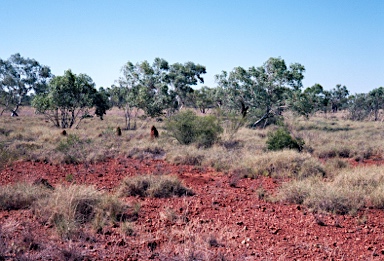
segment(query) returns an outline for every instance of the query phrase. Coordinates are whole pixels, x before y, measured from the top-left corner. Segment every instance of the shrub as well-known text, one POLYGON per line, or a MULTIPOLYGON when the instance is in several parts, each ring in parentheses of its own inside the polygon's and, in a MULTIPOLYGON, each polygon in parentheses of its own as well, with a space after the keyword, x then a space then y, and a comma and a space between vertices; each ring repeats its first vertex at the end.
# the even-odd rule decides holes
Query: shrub
POLYGON ((57 146, 56 150, 64 154, 64 159, 65 163, 80 163, 85 161, 86 159, 87 152, 86 151, 86 145, 91 143, 91 139, 80 139, 77 135, 69 134, 65 139, 60 141, 59 145, 57 146))
POLYGON ((224 131, 219 124, 214 116, 210 116, 200 117, 196 115, 193 111, 187 110, 179 113, 170 118, 166 123, 166 128, 171 137, 174 137, 179 143, 184 145, 188 145, 192 143, 197 143, 197 146, 207 148, 212 146, 218 139, 220 134, 224 131))
POLYGON ((163 198, 175 196, 193 195, 193 192, 189 189, 183 186, 178 178, 173 176, 162 176, 146 175, 141 176, 129 177, 124 179, 119 191, 119 196, 131 196, 150 197, 163 198))
POLYGON ((279 128, 274 132, 269 133, 268 135, 267 144, 267 148, 270 150, 281 150, 285 148, 291 149, 295 149, 299 151, 301 151, 305 142, 301 139, 296 139, 291 136, 287 130, 283 128, 279 128))

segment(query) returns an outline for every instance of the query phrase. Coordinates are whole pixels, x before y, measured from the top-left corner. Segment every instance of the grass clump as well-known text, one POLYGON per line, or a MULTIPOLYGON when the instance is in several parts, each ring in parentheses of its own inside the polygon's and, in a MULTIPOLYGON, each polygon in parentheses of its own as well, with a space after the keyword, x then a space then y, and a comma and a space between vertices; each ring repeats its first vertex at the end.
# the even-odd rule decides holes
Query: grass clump
POLYGON ((369 167, 370 168, 343 169, 331 182, 326 182, 319 179, 313 179, 295 180, 284 184, 279 192, 280 199, 297 204, 303 204, 315 211, 324 211, 339 214, 353 214, 364 207, 384 208, 384 186, 382 185, 384 181, 384 174, 379 167, 369 167))
POLYGON ((302 153, 292 150, 284 150, 282 151, 274 151, 265 153, 257 156, 249 155, 247 159, 247 164, 253 171, 254 175, 259 175, 270 176, 276 178, 284 178, 289 177, 294 178, 301 179, 313 176, 321 176, 321 177, 326 175, 325 171, 321 163, 317 160, 313 158, 310 154, 302 153))
POLYGON ((222 128, 214 116, 208 116, 200 117, 196 115, 193 111, 187 110, 179 113, 170 118, 166 123, 165 127, 169 135, 177 140, 180 144, 187 145, 194 143, 199 147, 208 148, 212 146, 219 138, 220 133, 224 132, 222 128))
POLYGON ((0 187, 0 210, 15 210, 29 208, 39 199, 45 198, 50 194, 50 190, 39 185, 33 185, 25 183, 16 183, 16 184, 0 187))
POLYGON ((3 143, 0 142, 0 170, 7 166, 10 163, 17 158, 17 157, 13 151, 3 143))
POLYGON ((115 198, 102 193, 91 187, 75 185, 72 185, 68 187, 61 186, 57 187, 50 197, 39 201, 34 210, 34 211, 43 221, 54 225, 58 233, 63 237, 68 238, 77 233, 79 226, 88 223, 93 223, 96 230, 100 230, 103 226, 115 221, 121 216, 126 207, 123 204, 115 198))
POLYGON ((146 197, 165 198, 175 196, 184 196, 193 195, 193 191, 183 186, 177 177, 165 175, 158 176, 150 175, 139 175, 141 176, 129 177, 124 179, 121 186, 119 190, 119 196, 135 196, 146 197))
POLYGON ((315 212, 324 212, 322 211, 338 214, 356 213, 364 204, 364 194, 359 191, 353 191, 343 187, 338 187, 333 184, 327 184, 318 180, 297 180, 284 184, 279 192, 278 197, 291 203, 298 204, 302 204, 308 207, 315 212))

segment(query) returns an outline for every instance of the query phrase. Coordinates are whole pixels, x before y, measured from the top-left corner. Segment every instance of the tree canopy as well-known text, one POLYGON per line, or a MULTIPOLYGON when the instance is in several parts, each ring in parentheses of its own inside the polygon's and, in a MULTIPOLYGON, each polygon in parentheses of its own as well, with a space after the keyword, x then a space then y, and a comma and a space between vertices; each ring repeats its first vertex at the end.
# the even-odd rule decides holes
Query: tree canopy
POLYGON ((384 108, 384 87, 379 87, 367 93, 350 95, 346 86, 339 84, 327 91, 319 83, 304 89, 302 82, 304 78, 305 67, 299 63, 293 63, 288 66, 282 58, 270 58, 261 66, 246 69, 240 66, 229 72, 223 71, 215 77, 217 86, 193 88, 204 83, 205 66, 191 62, 170 64, 165 59, 155 58, 153 62, 144 61, 133 64, 130 60, 122 68, 122 76, 111 87, 97 91, 91 77, 85 74, 76 75, 69 70, 62 76, 54 77, 49 67, 42 65, 34 59, 26 58, 17 53, 4 60, 0 58, 0 116, 6 111, 11 112, 12 116, 17 116, 20 107, 32 102, 37 111, 46 115, 57 127, 68 128, 78 124, 89 112, 90 108, 95 108, 95 114, 101 118, 112 105, 124 110, 126 130, 136 128, 136 118, 140 109, 151 118, 165 115, 169 116, 185 107, 199 109, 201 113, 205 113, 210 109, 219 108, 221 116, 235 118, 253 127, 265 125, 281 117, 283 110, 291 110, 297 114, 307 118, 317 112, 336 112, 340 110, 348 110, 350 119, 356 120, 371 119, 378 121, 384 108))
POLYGON ((247 70, 241 67, 234 68, 229 74, 224 70, 220 75, 216 75, 216 80, 220 89, 222 87, 223 101, 222 103, 225 109, 237 111, 246 117, 249 111, 253 120, 252 126, 255 126, 264 121, 265 122, 270 118, 280 114, 286 105, 286 99, 291 90, 299 90, 302 86, 303 73, 306 69, 300 64, 296 63, 287 67, 284 60, 280 58, 271 58, 259 67, 251 67, 247 70))
POLYGON ((32 106, 40 113, 44 114, 47 118, 53 122, 55 126, 63 128, 70 128, 74 126, 78 126, 82 119, 90 115, 89 110, 96 106, 96 110, 95 114, 101 118, 106 112, 109 107, 107 99, 109 98, 105 92, 99 92, 95 89, 95 85, 91 77, 85 74, 76 75, 70 70, 66 70, 63 76, 58 76, 52 79, 47 92, 36 95, 32 102, 32 106))
POLYGON ((10 111, 13 116, 18 116, 18 111, 29 93, 33 91, 36 94, 41 94, 46 93, 49 81, 51 80, 53 76, 49 67, 40 65, 36 60, 22 57, 18 52, 6 60, 0 59, 0 115, 5 111, 10 111))

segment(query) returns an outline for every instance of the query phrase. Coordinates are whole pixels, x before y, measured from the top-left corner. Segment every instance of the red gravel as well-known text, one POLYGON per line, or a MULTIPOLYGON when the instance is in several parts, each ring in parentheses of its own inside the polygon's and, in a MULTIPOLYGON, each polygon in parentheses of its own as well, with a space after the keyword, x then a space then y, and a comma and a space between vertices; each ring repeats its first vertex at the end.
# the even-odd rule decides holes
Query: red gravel
POLYGON ((2 253, 10 260, 19 260, 20 256, 34 260, 73 260, 77 256, 83 256, 85 260, 277 260, 384 260, 384 215, 382 210, 367 209, 356 216, 314 215, 301 206, 281 203, 271 203, 258 198, 261 188, 268 193, 273 193, 282 181, 269 178, 243 179, 238 181, 236 187, 231 187, 228 176, 205 168, 186 166, 175 166, 160 160, 137 160, 129 158, 118 158, 87 166, 81 165, 52 165, 39 162, 18 162, 0 172, 0 184, 4 185, 21 181, 32 182, 38 178, 45 178, 54 186, 61 184, 69 184, 68 180, 71 175, 78 184, 89 184, 109 193, 113 193, 124 177, 148 173, 177 175, 187 187, 191 188, 196 194, 190 197, 159 199, 132 197, 122 199, 130 205, 137 203, 141 206, 138 219, 131 223, 135 234, 131 236, 121 234, 119 225, 104 228, 103 233, 97 234, 87 226, 79 236, 69 241, 59 238, 54 228, 40 223, 30 210, 0 211, 1 237, 6 246, 0 243, 0 260, 2 253))

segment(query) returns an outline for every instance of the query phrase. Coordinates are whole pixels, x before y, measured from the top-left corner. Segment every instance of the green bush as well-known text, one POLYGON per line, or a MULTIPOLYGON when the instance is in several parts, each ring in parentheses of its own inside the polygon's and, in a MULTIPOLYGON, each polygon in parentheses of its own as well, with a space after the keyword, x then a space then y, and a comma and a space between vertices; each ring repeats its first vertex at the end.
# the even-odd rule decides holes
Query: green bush
POLYGON ((283 128, 279 128, 274 132, 272 132, 268 134, 267 145, 268 150, 273 150, 273 151, 285 149, 286 148, 291 149, 295 149, 299 151, 301 151, 305 142, 301 139, 297 139, 293 138, 287 130, 283 128))
POLYGON ((170 118, 166 123, 166 128, 171 137, 174 137, 179 143, 184 145, 188 145, 192 143, 196 143, 198 147, 202 147, 207 148, 212 146, 219 138, 219 136, 223 131, 222 127, 219 124, 214 116, 210 116, 200 117, 196 115, 193 111, 187 110, 188 111, 181 112, 170 118))

